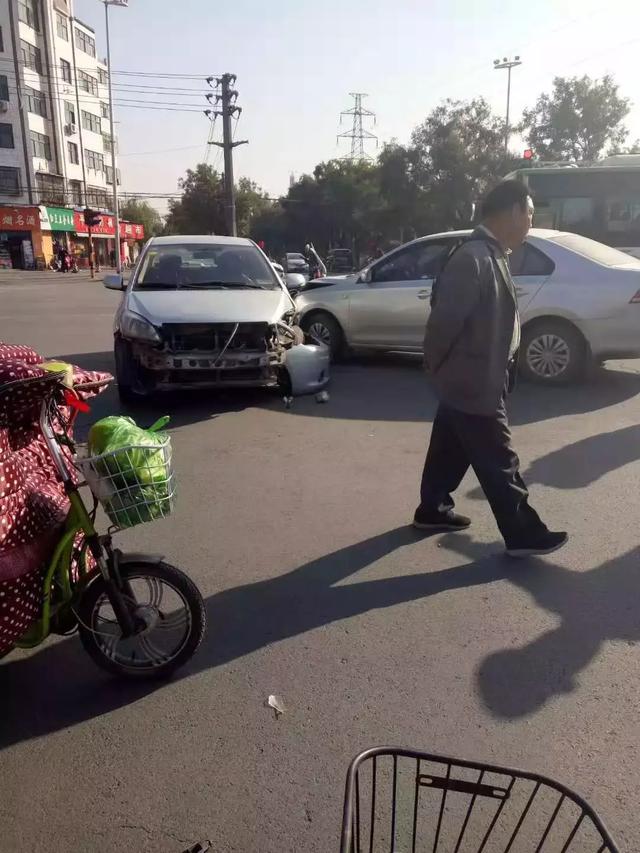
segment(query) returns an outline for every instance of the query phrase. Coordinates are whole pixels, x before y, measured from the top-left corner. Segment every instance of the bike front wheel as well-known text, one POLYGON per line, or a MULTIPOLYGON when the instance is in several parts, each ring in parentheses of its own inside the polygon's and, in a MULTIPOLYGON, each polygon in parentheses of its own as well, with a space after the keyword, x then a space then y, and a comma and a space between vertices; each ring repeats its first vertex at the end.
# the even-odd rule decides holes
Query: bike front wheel
POLYGON ((119 565, 119 571, 136 627, 135 632, 130 636, 123 635, 108 597, 106 584, 100 575, 87 588, 80 601, 78 609, 79 635, 85 649, 97 665, 111 673, 129 679, 159 679, 168 677, 191 658, 202 641, 206 626, 205 606, 198 588, 185 573, 166 563, 127 563, 125 557, 119 565))

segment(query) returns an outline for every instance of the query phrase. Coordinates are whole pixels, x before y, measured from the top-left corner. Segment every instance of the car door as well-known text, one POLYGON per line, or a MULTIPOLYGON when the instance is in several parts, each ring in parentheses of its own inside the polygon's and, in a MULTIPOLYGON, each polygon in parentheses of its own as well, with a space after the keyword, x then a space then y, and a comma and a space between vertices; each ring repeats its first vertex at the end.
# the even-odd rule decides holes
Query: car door
POLYGON ((543 252, 529 242, 525 242, 522 246, 512 250, 508 257, 509 263, 517 294, 519 311, 522 316, 528 307, 555 268, 553 261, 543 252))
POLYGON ((452 240, 439 239, 432 241, 422 241, 405 246, 381 259, 372 266, 365 282, 351 292, 349 298, 349 316, 350 338, 353 345, 385 349, 422 350, 424 332, 430 304, 431 289, 436 263, 452 240))

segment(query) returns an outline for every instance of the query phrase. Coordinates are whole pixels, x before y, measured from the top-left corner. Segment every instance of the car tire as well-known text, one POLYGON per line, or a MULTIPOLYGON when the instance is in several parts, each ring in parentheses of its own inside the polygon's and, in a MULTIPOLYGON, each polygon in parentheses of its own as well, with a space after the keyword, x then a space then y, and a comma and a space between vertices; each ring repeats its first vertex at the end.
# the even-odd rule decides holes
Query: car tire
POLYGON ((136 379, 135 373, 136 368, 129 344, 120 338, 115 338, 114 346, 115 372, 119 399, 122 403, 132 406, 143 401, 144 397, 135 391, 133 387, 136 379))
POLYGON ((337 320, 331 315, 325 312, 316 312, 304 318, 301 325, 306 334, 314 341, 324 344, 329 348, 332 361, 338 361, 345 353, 345 339, 343 331, 337 320))
POLYGON ((586 372, 588 349, 584 339, 577 329, 570 324, 560 321, 549 320, 532 323, 523 330, 519 360, 520 372, 525 380, 547 385, 565 385, 579 380, 586 372))

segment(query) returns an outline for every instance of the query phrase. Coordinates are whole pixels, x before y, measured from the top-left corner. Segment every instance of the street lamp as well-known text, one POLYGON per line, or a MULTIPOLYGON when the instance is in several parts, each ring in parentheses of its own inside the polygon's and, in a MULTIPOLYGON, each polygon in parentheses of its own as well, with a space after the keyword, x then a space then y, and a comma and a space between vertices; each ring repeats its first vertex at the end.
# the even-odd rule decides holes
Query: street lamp
POLYGON ((115 225, 115 243, 116 247, 115 256, 117 273, 121 273, 122 269, 120 243, 120 225, 117 178, 116 155, 113 108, 112 81, 109 27, 109 6, 115 6, 128 7, 128 0, 103 0, 105 8, 108 85, 109 95, 109 110, 110 116, 113 192, 113 202, 115 225))
POLYGON ((508 154, 508 150, 510 129, 510 105, 511 83, 511 72, 513 68, 523 64, 518 55, 512 59, 505 57, 501 60, 496 58, 494 61, 494 69, 507 69, 508 73, 507 98, 506 111, 505 136, 505 153, 508 154))

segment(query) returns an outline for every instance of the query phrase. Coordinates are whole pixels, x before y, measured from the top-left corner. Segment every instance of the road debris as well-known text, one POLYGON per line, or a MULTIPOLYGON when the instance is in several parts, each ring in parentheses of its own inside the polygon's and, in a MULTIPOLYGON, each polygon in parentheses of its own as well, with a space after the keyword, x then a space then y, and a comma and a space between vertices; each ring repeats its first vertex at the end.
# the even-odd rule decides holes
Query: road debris
POLYGON ((293 396, 285 396, 284 398, 283 396, 283 401, 284 405, 287 410, 291 409, 293 402, 293 396))
POLYGON ((280 716, 285 713, 286 708, 283 700, 279 695, 270 695, 265 703, 265 707, 269 707, 273 709, 277 720, 280 716))
POLYGON ((330 398, 328 391, 322 391, 317 393, 315 398, 317 403, 323 404, 329 402, 330 398))

